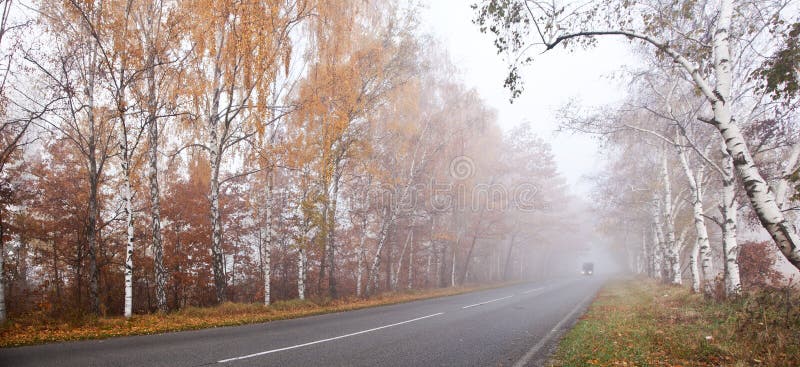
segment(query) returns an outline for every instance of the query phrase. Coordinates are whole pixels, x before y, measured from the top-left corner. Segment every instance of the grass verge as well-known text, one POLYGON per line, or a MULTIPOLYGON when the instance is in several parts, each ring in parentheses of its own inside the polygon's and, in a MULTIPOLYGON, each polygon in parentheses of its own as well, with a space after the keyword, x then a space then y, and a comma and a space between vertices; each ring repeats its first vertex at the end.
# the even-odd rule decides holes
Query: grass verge
POLYGON ((32 314, 12 320, 0 329, 0 347, 10 347, 45 343, 50 342, 89 339, 100 339, 118 336, 141 335, 216 327, 240 325, 303 317, 328 313, 340 312, 466 293, 481 290, 499 287, 507 284, 494 284, 490 285, 386 293, 367 299, 351 298, 332 301, 328 300, 321 301, 299 300, 278 301, 267 307, 260 304, 227 303, 214 307, 188 307, 172 313, 160 314, 134 315, 129 321, 122 317, 100 317, 72 323, 61 320, 54 320, 42 315, 32 314))
POLYGON ((604 287, 586 313, 563 338, 549 366, 800 366, 800 295, 797 290, 766 290, 747 294, 737 298, 723 301, 710 300, 689 292, 686 288, 662 285, 650 280, 638 279, 616 281, 604 287))

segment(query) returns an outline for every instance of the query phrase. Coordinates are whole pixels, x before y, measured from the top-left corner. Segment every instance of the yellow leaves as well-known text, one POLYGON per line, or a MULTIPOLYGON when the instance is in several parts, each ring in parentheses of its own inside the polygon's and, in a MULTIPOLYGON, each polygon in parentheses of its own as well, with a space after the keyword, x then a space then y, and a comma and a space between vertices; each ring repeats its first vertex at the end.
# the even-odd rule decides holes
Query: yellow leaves
POLYGON ((119 317, 107 317, 89 321, 73 326, 55 321, 48 322, 46 317, 32 317, 18 321, 0 330, 0 347, 18 346, 57 341, 107 338, 115 336, 152 334, 174 331, 226 326, 295 318, 326 313, 346 311, 463 293, 491 287, 464 287, 420 291, 404 292, 382 295, 375 298, 366 299, 356 298, 318 303, 296 300, 280 301, 266 307, 261 304, 225 303, 218 306, 205 308, 191 307, 169 314, 134 315, 130 320, 119 317))

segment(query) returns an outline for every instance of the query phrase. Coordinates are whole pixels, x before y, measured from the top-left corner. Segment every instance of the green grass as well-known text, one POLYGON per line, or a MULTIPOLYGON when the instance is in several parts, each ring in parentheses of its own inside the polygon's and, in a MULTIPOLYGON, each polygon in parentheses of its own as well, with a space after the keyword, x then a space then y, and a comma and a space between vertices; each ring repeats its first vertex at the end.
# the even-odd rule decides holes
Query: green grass
POLYGON ((800 365, 800 296, 797 291, 777 290, 755 292, 732 300, 716 301, 691 293, 686 288, 661 285, 651 280, 638 279, 612 282, 602 290, 587 312, 562 340, 550 366, 794 366, 800 365))

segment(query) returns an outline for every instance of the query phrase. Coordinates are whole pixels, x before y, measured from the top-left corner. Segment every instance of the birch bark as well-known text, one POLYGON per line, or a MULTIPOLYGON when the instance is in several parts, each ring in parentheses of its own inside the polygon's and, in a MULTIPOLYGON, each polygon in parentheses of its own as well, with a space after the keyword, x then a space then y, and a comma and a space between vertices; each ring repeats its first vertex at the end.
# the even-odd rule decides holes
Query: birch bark
POLYGON ((697 272, 697 261, 699 257, 702 268, 702 275, 704 283, 704 292, 709 295, 713 290, 713 274, 710 244, 705 219, 705 214, 703 204, 702 180, 703 174, 702 170, 696 174, 699 176, 696 179, 695 174, 688 161, 685 150, 681 145, 676 145, 681 163, 689 184, 693 213, 693 219, 696 235, 696 239, 690 260, 692 262, 691 267, 693 274, 693 290, 698 291, 701 284, 697 272))
POLYGON ((126 151, 126 158, 123 159, 122 167, 123 175, 123 183, 122 194, 124 202, 125 219, 126 227, 126 244, 124 272, 125 293, 124 304, 124 317, 128 318, 132 317, 133 290, 133 262, 134 240, 134 227, 133 216, 132 193, 130 178, 130 161, 127 155, 127 148, 126 151))
POLYGON ((305 252, 302 248, 298 248, 298 277, 297 281, 298 297, 301 301, 305 299, 305 285, 306 269, 305 271, 306 263, 306 257, 305 252))
POLYGON ((673 284, 681 284, 682 282, 679 245, 676 241, 675 236, 674 218, 673 214, 672 195, 669 169, 666 154, 662 154, 662 176, 664 192, 663 207, 665 238, 665 246, 667 253, 667 262, 670 266, 669 270, 670 282, 673 284))
POLYGON ((653 254, 652 258, 653 264, 653 271, 656 279, 663 279, 663 274, 662 267, 664 259, 663 254, 663 243, 664 245, 661 218, 661 207, 660 200, 655 199, 653 205, 652 216, 654 236, 653 254))
MULTIPOLYGON (((726 150, 732 158, 735 169, 744 184, 744 188, 753 209, 761 224, 771 236, 776 245, 791 264, 800 270, 800 237, 794 224, 788 221, 780 207, 780 201, 765 180, 755 164, 745 139, 733 117, 731 91, 733 76, 730 48, 730 30, 734 5, 732 0, 720 0, 712 42, 712 64, 714 85, 704 76, 700 66, 695 64, 665 42, 660 42, 650 35, 624 30, 596 31, 583 31, 559 36, 550 41, 542 36, 542 40, 548 50, 555 48, 559 44, 574 38, 615 35, 640 40, 653 46, 666 55, 689 74, 694 84, 712 106, 713 118, 708 122, 718 130, 726 145, 726 150)), ((530 22, 536 24, 537 19, 529 19, 530 22)))
POLYGON ((732 115, 730 102, 731 98, 732 70, 729 45, 730 27, 733 9, 732 0, 721 0, 713 47, 714 59, 714 73, 716 81, 716 88, 710 96, 706 93, 711 102, 714 115, 713 125, 719 130, 726 145, 726 150, 732 158, 733 164, 742 180, 750 202, 762 225, 769 233, 781 251, 795 267, 800 268, 800 238, 794 225, 787 220, 781 210, 775 195, 757 168, 744 138, 732 115))
POLYGON ((264 216, 264 225, 261 245, 262 265, 262 272, 264 276, 264 283, 263 287, 264 293, 264 306, 270 305, 271 291, 271 254, 273 234, 272 222, 273 196, 273 181, 272 172, 270 169, 267 174, 266 193, 265 203, 263 208, 264 216))
POLYGON ((735 295, 740 294, 741 290, 738 261, 738 253, 737 228, 736 224, 737 218, 737 205, 735 195, 735 182, 732 159, 731 157, 726 155, 723 161, 723 170, 725 173, 723 180, 722 197, 720 208, 723 218, 722 228, 724 263, 724 273, 726 294, 731 295, 735 295))
MULTIPOLYGON (((147 102, 148 154, 148 165, 149 197, 151 209, 151 226, 150 231, 154 262, 157 307, 162 312, 167 312, 166 288, 167 274, 163 261, 163 245, 161 233, 160 192, 158 181, 158 156, 159 130, 157 116, 157 95, 155 69, 155 47, 150 40, 146 45, 148 49, 146 78, 147 82, 147 102)), ((160 7, 157 8, 160 15, 160 7)))

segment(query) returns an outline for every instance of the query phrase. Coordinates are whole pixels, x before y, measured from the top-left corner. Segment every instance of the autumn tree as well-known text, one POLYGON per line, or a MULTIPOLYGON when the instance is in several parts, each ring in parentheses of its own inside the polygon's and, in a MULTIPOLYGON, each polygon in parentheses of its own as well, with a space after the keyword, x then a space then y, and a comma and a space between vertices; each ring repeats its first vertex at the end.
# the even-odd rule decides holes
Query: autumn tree
MULTIPOLYGON (((616 1, 612 0, 594 3, 555 2, 551 3, 523 0, 489 0, 473 6, 477 13, 475 21, 483 32, 491 32, 496 38, 495 44, 500 52, 525 53, 532 46, 540 46, 546 51, 561 45, 593 45, 598 37, 621 36, 635 42, 645 44, 661 58, 672 61, 674 66, 704 97, 711 110, 711 117, 702 116, 701 120, 717 130, 725 143, 752 207, 762 225, 769 233, 780 250, 792 264, 800 269, 800 241, 795 226, 787 220, 776 202, 775 195, 757 166, 739 124, 746 123, 749 117, 744 109, 740 109, 742 91, 748 90, 747 84, 738 82, 747 79, 756 65, 751 60, 775 43, 766 36, 772 22, 785 19, 786 8, 781 1, 752 3, 723 0, 716 6, 690 1, 674 3, 616 1), (698 37, 692 36, 692 32, 699 33, 698 37)), ((520 67, 512 63, 506 83, 515 98, 521 91, 520 67)), ((529 54, 511 60, 531 61, 529 54)))
POLYGON ((187 66, 188 70, 187 82, 193 86, 186 91, 185 98, 191 101, 191 119, 189 123, 196 128, 202 142, 191 145, 206 152, 211 163, 209 197, 211 203, 210 214, 212 222, 211 249, 213 256, 214 279, 218 303, 225 300, 227 282, 224 275, 223 230, 219 201, 220 187, 225 180, 221 175, 226 155, 270 122, 263 119, 264 114, 269 108, 270 87, 280 67, 288 62, 291 52, 289 32, 310 10, 306 1, 290 1, 277 3, 224 1, 195 1, 182 3, 181 13, 193 15, 189 20, 187 40, 193 45, 191 58, 187 66))

